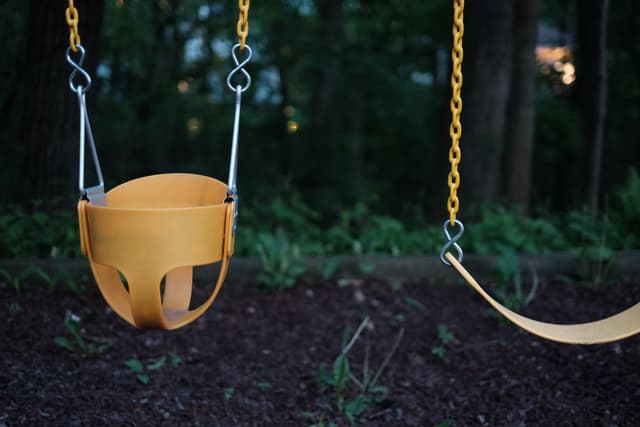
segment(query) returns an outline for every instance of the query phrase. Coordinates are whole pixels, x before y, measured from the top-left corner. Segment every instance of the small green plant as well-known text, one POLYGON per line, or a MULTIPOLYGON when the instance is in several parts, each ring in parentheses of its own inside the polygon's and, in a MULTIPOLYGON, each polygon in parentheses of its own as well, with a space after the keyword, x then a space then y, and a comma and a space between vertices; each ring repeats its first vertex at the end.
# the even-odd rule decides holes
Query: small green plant
POLYGON ((437 339, 436 343, 432 348, 432 354, 440 358, 444 358, 448 349, 449 345, 455 341, 455 337, 454 335, 445 324, 439 324, 437 330, 437 339))
POLYGON ((524 292, 522 275, 517 254, 512 248, 505 248, 498 260, 498 275, 499 275, 495 292, 497 296, 506 307, 514 311, 518 311, 529 304, 535 298, 538 286, 538 275, 532 267, 531 271, 532 281, 531 287, 527 293, 524 292), (514 287, 511 291, 511 283, 514 287))
POLYGON ((260 391, 265 391, 271 388, 272 387, 270 383, 268 382, 258 382, 256 385, 258 389, 262 390, 260 391))
POLYGON ((404 329, 401 329, 391 349, 387 354, 379 368, 372 374, 369 369, 369 344, 365 348, 365 356, 361 378, 357 378, 350 368, 348 354, 368 324, 370 319, 366 317, 349 340, 349 332, 347 328, 343 337, 343 347, 341 353, 335 358, 331 371, 324 366, 319 369, 318 382, 323 389, 329 389, 333 391, 335 408, 337 412, 343 414, 349 423, 353 424, 356 419, 378 402, 388 393, 388 387, 378 386, 377 382, 395 353, 403 337, 404 329), (348 387, 353 384, 353 388, 348 387))
POLYGON ((174 352, 169 352, 168 351, 167 356, 169 363, 172 367, 177 367, 181 365, 182 365, 183 361, 181 357, 177 354, 174 352))
POLYGON ((613 192, 612 199, 612 209, 611 213, 612 219, 612 225, 616 225, 617 229, 624 230, 620 239, 623 243, 623 248, 628 249, 637 248, 640 244, 640 175, 637 169, 633 168, 629 171, 627 180, 625 184, 613 192))
POLYGON ((0 277, 13 287, 18 297, 22 295, 23 286, 26 281, 34 278, 38 280, 44 281, 47 286, 51 291, 55 285, 55 280, 42 269, 35 265, 30 265, 15 275, 13 275, 8 271, 4 269, 0 269, 0 277))
POLYGON ((0 269, 0 278, 1 278, 7 283, 13 287, 17 295, 20 296, 21 292, 21 284, 19 280, 16 280, 13 275, 6 270, 4 269, 0 269))
POLYGON ((594 287, 597 287, 604 283, 609 275, 613 262, 614 251, 608 245, 608 240, 610 237, 611 227, 609 216, 605 213, 600 220, 596 219, 586 211, 580 212, 573 212, 569 214, 569 231, 574 233, 579 243, 577 250, 579 259, 577 271, 579 277, 594 287))
POLYGON ((40 280, 46 284, 49 290, 53 290, 55 286, 56 282, 55 278, 49 275, 48 273, 38 266, 34 265, 29 265, 26 269, 22 271, 20 275, 23 281, 31 278, 35 278, 36 280, 40 280))
POLYGON ((78 233, 77 220, 72 209, 44 211, 37 202, 34 206, 35 212, 29 212, 22 207, 16 206, 9 206, 0 208, 0 235, 4 236, 0 241, 0 258, 39 257, 43 258, 76 257, 80 255, 78 240, 78 233))
POLYGON ((322 272, 322 277, 326 280, 332 279, 340 267, 342 261, 341 257, 330 257, 327 261, 323 267, 322 272))
POLYGON ((404 288, 404 283, 403 281, 398 279, 395 279, 390 282, 390 285, 391 289, 394 293, 399 292, 401 292, 404 288))
POLYGON ((135 375, 137 380, 141 383, 145 385, 149 383, 150 379, 149 375, 145 372, 145 368, 143 364, 140 360, 136 359, 129 359, 124 362, 124 365, 128 367, 135 375))
POLYGON ((230 400, 233 396, 235 391, 234 387, 226 387, 223 392, 225 400, 230 400))
POLYGON ((414 298, 410 297, 405 297, 405 303, 410 306, 420 311, 425 311, 426 309, 424 305, 419 301, 414 298))
POLYGON ((148 371, 156 371, 164 367, 168 364, 173 367, 181 366, 183 359, 174 352, 168 352, 168 353, 150 361, 150 362, 145 365, 138 359, 129 359, 124 362, 124 365, 128 367, 134 374, 139 382, 143 384, 148 384, 150 380, 150 376, 148 371))
POLYGON ((261 233, 258 237, 257 251, 259 253, 262 265, 262 270, 258 277, 258 281, 266 288, 273 291, 281 291, 286 288, 290 288, 295 284, 297 279, 306 271, 306 266, 305 261, 302 257, 298 246, 291 243, 286 235, 282 230, 278 230, 275 235, 270 233, 261 233))
POLYGON ((312 424, 309 425, 309 427, 337 427, 337 424, 333 422, 325 423, 324 419, 326 414, 322 412, 317 413, 305 411, 301 413, 304 417, 310 420, 312 424))
POLYGON ((58 286, 62 285, 63 289, 67 290, 75 295, 79 295, 83 293, 85 289, 84 283, 89 279, 84 275, 81 281, 76 280, 67 270, 61 270, 55 277, 55 282, 58 286))
POLYGON ((358 264, 358 269, 360 273, 364 275, 368 275, 372 274, 375 270, 375 266, 376 265, 371 262, 364 262, 358 264))
POLYGON ((54 344, 71 352, 80 354, 85 356, 89 356, 102 354, 108 350, 112 345, 112 341, 93 338, 89 339, 84 337, 80 318, 72 313, 68 313, 64 321, 64 325, 67 332, 67 336, 56 336, 54 339, 54 344))

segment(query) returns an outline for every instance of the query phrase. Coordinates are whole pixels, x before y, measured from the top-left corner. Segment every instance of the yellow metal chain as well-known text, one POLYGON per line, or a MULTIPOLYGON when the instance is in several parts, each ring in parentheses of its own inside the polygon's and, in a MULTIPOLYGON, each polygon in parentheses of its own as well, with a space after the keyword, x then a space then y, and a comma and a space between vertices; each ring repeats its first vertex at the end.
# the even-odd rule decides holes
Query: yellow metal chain
POLYGON ((250 0, 238 0, 239 14, 237 25, 237 31, 238 39, 240 46, 240 50, 244 50, 249 30, 248 16, 250 5, 250 0))
POLYGON ((66 21, 69 27, 69 43, 71 48, 75 53, 77 50, 77 45, 81 43, 80 35, 78 30, 79 16, 78 12, 74 5, 74 0, 68 0, 68 6, 65 12, 66 21))
POLYGON ((455 225, 456 216, 459 209, 459 200, 457 195, 457 191, 460 185, 460 176, 458 168, 461 158, 461 151, 459 146, 459 142, 462 134, 462 126, 460 121, 462 110, 462 102, 461 91, 463 83, 462 65, 463 59, 463 49, 462 44, 464 29, 464 0, 454 0, 453 30, 452 69, 451 79, 452 95, 450 103, 450 107, 452 115, 449 133, 451 140, 451 146, 449 152, 449 159, 451 167, 448 177, 448 184, 450 192, 447 204, 450 217, 450 222, 451 226, 455 225))

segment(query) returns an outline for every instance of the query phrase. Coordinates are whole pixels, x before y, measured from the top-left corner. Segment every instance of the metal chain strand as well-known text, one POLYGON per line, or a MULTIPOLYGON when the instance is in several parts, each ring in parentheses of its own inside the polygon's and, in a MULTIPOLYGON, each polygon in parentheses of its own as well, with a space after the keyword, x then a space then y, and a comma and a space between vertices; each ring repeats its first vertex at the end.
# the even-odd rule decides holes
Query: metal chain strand
POLYGON ((450 225, 454 227, 456 220, 456 216, 459 209, 459 200, 457 195, 457 191, 460 185, 460 175, 458 171, 458 166, 461 159, 461 152, 459 147, 459 143, 462 133, 461 121, 462 103, 461 91, 463 82, 462 68, 463 56, 463 49, 462 44, 464 29, 464 0, 454 0, 454 7, 453 26, 452 71, 451 78, 452 94, 450 105, 452 116, 449 132, 451 140, 451 146, 449 152, 449 160, 451 167, 448 177, 448 184, 450 191, 449 197, 447 203, 450 225))
POLYGON ((453 45, 451 54, 452 62, 452 68, 451 81, 452 93, 450 102, 451 120, 449 131, 451 142, 449 153, 449 161, 451 166, 447 181, 450 191, 447 203, 447 208, 449 212, 449 219, 444 221, 443 230, 446 240, 440 251, 440 259, 446 265, 451 266, 450 262, 446 259, 446 255, 450 249, 455 249, 457 261, 462 262, 464 253, 458 242, 464 232, 464 225, 456 218, 459 208, 459 200, 457 194, 461 179, 458 168, 461 158, 461 152, 459 144, 462 133, 461 117, 462 109, 462 99, 461 92, 463 81, 462 69, 463 55, 462 41, 464 30, 463 16, 464 6, 464 0, 453 0, 454 7, 452 32, 453 36, 453 45))
POLYGON ((248 15, 250 6, 250 0, 238 0, 239 16, 237 24, 237 31, 238 41, 240 45, 240 51, 244 50, 246 43, 246 41, 249 31, 248 15))
POLYGON ((70 48, 75 52, 77 52, 77 45, 81 44, 81 41, 78 29, 79 15, 77 10, 74 5, 74 0, 68 0, 68 6, 65 12, 66 21, 69 27, 69 40, 70 48))

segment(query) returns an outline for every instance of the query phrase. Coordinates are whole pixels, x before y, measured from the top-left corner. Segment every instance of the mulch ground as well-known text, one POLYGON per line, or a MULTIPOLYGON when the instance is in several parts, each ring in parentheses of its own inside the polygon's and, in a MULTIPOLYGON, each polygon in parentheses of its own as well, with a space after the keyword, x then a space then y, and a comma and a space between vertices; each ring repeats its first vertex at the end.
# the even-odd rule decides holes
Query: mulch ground
MULTIPOLYGON (((616 343, 592 346, 571 346, 544 341, 500 321, 471 289, 459 283, 402 282, 372 277, 348 281, 304 279, 295 287, 280 293, 268 293, 251 283, 226 283, 214 306, 202 318, 181 330, 169 332, 135 330, 107 309, 94 285, 88 284, 80 296, 61 289, 47 290, 45 284, 27 283, 20 298, 8 284, 0 284, 2 322, 0 327, 0 426, 228 426, 349 425, 347 418, 337 410, 335 392, 317 382, 320 366, 331 367, 341 348, 345 327, 355 330, 367 315, 372 320, 348 354, 351 373, 360 379, 365 365, 374 373, 391 351, 401 330, 402 340, 376 384, 389 388, 354 421, 359 426, 454 426, 477 425, 500 426, 640 426, 640 337, 635 337, 616 343), (85 345, 95 347, 111 343, 105 352, 79 351, 63 322, 70 314, 80 317, 85 345), (444 358, 434 355, 431 349, 438 344, 437 329, 442 323, 456 336, 445 348, 444 358), (136 359, 144 365, 148 383, 144 385, 125 361, 136 359), (53 342, 56 336, 67 336, 77 349, 71 352, 53 342)), ((565 322, 594 320, 640 301, 640 283, 623 282, 595 289, 583 285, 541 282, 536 299, 523 311, 542 320, 565 322)), ((352 380, 347 385, 346 400, 356 397, 358 388, 352 380)))

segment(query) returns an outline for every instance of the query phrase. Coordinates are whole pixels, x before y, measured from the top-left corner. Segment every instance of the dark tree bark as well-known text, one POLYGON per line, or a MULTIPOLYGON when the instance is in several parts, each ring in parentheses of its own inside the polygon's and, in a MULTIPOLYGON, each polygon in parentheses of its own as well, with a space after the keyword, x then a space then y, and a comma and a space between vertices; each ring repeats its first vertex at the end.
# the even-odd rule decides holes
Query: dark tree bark
MULTIPOLYGON (((39 0, 31 0, 27 27, 29 31, 24 64, 18 74, 21 78, 18 83, 16 102, 12 110, 12 122, 18 125, 13 133, 16 150, 16 162, 22 165, 16 180, 14 200, 28 207, 36 200, 50 201, 77 195, 77 166, 78 162, 77 139, 79 124, 77 98, 69 89, 67 79, 71 69, 65 60, 65 51, 69 43, 69 31, 65 18, 66 3, 44 4, 39 0)), ((83 45, 87 52, 86 67, 94 78, 98 55, 98 48, 103 12, 103 2, 95 0, 76 0, 75 5, 79 13, 79 30, 83 45)), ((91 103, 92 94, 88 91, 88 102, 91 103)))
POLYGON ((606 32, 609 0, 583 0, 578 2, 578 22, 580 62, 577 72, 578 94, 582 124, 583 137, 590 156, 589 160, 586 203, 590 210, 594 214, 598 211, 604 141, 604 132, 607 102, 606 32))
POLYGON ((462 160, 460 167, 462 178, 460 191, 461 199, 465 205, 494 202, 500 192, 501 165, 507 105, 512 73, 511 68, 513 17, 513 9, 516 2, 509 0, 497 0, 488 2, 473 1, 467 3, 464 43, 464 58, 463 71, 465 77, 463 91, 464 108, 462 113, 463 133, 461 142, 462 160))
POLYGON ((324 54, 322 68, 320 72, 316 96, 316 107, 317 121, 332 130, 342 130, 343 125, 336 108, 336 102, 338 86, 338 81, 340 74, 340 60, 337 54, 345 39, 345 21, 342 0, 317 0, 317 4, 320 29, 320 44, 324 54))
POLYGON ((534 141, 535 113, 535 97, 536 65, 535 52, 537 37, 538 0, 521 0, 515 3, 513 60, 513 69, 506 129, 505 134, 505 143, 508 152, 507 159, 507 195, 510 202, 521 207, 528 215, 531 191, 531 178, 532 156, 534 141))
POLYGON ((328 206, 327 211, 341 201, 353 200, 357 195, 353 188, 354 181, 350 179, 352 171, 350 153, 347 137, 349 119, 348 108, 343 83, 342 54, 346 41, 345 19, 342 0, 318 0, 315 2, 317 11, 317 29, 313 35, 317 38, 313 44, 315 62, 309 77, 312 79, 311 120, 308 127, 309 143, 303 150, 295 148, 296 155, 305 159, 314 159, 314 162, 302 161, 297 165, 295 184, 309 193, 311 198, 317 200, 319 205, 328 206), (336 200, 336 193, 332 188, 341 188, 337 195, 340 200, 336 200), (298 165, 305 165, 303 169, 298 165))

